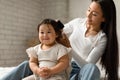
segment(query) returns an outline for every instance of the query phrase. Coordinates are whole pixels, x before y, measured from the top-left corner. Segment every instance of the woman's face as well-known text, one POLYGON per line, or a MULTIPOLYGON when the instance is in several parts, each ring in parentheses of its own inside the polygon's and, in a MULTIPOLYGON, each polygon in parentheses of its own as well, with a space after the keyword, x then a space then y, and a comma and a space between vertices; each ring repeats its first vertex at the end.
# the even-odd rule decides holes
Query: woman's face
POLYGON ((100 28, 101 23, 105 21, 104 17, 103 16, 102 10, 99 4, 95 2, 92 2, 89 7, 86 13, 87 19, 87 25, 96 26, 96 27, 99 26, 100 28))
POLYGON ((41 26, 40 24, 39 31, 39 39, 41 43, 45 45, 49 45, 49 46, 55 43, 55 40, 57 36, 54 29, 52 25, 48 24, 42 24, 41 26))

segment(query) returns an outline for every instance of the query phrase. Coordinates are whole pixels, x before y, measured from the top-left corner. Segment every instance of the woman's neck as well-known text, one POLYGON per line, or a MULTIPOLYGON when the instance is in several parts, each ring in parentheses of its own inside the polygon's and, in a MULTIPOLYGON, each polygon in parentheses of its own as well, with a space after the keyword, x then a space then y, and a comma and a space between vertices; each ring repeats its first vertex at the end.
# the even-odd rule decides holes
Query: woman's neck
POLYGON ((86 37, 90 36, 94 36, 101 30, 99 26, 97 26, 99 27, 90 25, 88 26, 89 25, 86 26, 87 28, 85 35, 86 37))

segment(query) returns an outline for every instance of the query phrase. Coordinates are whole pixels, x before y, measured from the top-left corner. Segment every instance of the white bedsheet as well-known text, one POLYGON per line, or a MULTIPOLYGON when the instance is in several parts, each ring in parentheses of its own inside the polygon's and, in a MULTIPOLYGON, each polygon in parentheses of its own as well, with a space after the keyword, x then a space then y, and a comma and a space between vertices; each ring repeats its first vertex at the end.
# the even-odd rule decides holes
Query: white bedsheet
POLYGON ((1 78, 13 69, 16 67, 0 67, 0 78, 1 78))

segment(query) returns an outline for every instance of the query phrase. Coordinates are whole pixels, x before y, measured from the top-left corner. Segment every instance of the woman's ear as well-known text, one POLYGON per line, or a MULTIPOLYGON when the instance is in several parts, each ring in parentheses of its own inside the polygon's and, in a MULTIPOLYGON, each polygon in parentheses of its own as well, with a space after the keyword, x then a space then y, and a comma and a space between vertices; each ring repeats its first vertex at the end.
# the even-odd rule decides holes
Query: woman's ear
POLYGON ((102 22, 105 22, 105 18, 103 16, 102 22))
POLYGON ((56 39, 58 37, 57 33, 56 35, 56 39))

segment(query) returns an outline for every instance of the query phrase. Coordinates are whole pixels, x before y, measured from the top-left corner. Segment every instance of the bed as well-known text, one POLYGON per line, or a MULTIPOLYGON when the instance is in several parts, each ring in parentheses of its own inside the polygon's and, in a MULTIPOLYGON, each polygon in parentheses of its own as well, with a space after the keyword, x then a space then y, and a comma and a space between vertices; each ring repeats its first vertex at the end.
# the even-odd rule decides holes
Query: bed
MULTIPOLYGON (((3 76, 6 75, 6 73, 10 72, 12 69, 14 69, 15 67, 0 67, 0 78, 2 78, 3 76)), ((1 80, 1 79, 0 80, 1 80)))

